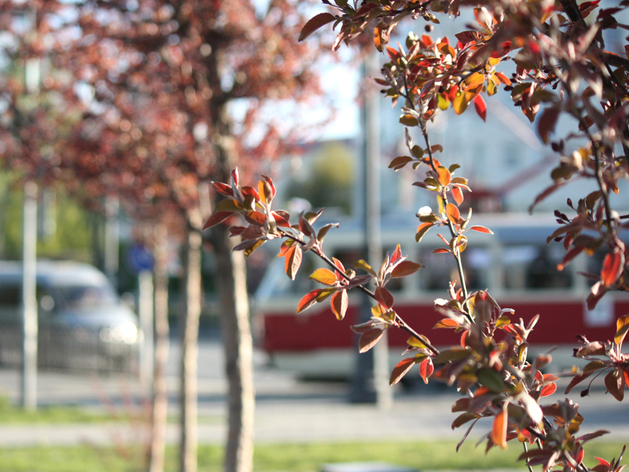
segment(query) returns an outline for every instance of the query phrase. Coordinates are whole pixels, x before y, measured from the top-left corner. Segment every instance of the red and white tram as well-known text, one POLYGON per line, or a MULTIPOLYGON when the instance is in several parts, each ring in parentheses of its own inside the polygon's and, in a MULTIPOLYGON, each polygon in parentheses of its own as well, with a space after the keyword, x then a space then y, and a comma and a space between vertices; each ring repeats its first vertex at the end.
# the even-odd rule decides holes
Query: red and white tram
MULTIPOLYGON (((613 338, 616 318, 629 312, 629 295, 624 293, 608 293, 592 311, 585 306, 590 281, 578 272, 598 272, 601 262, 581 255, 560 272, 555 268, 565 253, 564 246, 556 242, 546 243, 546 239, 558 227, 553 215, 489 214, 473 216, 473 223, 491 228, 493 235, 474 233, 469 235, 469 244, 463 255, 469 290, 487 289, 503 308, 515 309, 515 317, 527 321, 538 314, 542 315, 530 339, 529 352, 541 353, 555 348, 553 356, 559 367, 572 365, 571 354, 573 348, 578 346, 576 335, 582 334, 591 340, 605 340, 613 338)), ((270 356, 276 366, 304 377, 349 378, 354 369, 356 336, 349 327, 357 323, 361 302, 359 293, 350 294, 350 305, 345 320, 338 322, 326 302, 317 304, 300 314, 295 313, 299 299, 317 285, 308 276, 323 263, 311 254, 307 254, 296 280, 292 281, 284 274, 283 259, 278 258, 269 268, 256 293, 255 312, 261 346, 270 356)), ((443 317, 434 311, 435 298, 446 298, 449 279, 457 278, 454 261, 450 254, 433 254, 432 250, 441 243, 434 228, 417 244, 414 239, 416 219, 391 216, 384 216, 382 222, 383 252, 390 251, 400 242, 403 254, 425 266, 412 276, 393 280, 387 287, 395 296, 394 310, 418 332, 427 336, 434 346, 457 345, 459 336, 451 330, 432 328, 443 317)), ((337 258, 350 267, 352 262, 361 258, 358 248, 363 246, 363 229, 355 222, 348 221, 327 234, 324 244, 325 253, 337 258)), ((400 330, 389 329, 390 364, 394 367, 405 349, 408 335, 400 330)))

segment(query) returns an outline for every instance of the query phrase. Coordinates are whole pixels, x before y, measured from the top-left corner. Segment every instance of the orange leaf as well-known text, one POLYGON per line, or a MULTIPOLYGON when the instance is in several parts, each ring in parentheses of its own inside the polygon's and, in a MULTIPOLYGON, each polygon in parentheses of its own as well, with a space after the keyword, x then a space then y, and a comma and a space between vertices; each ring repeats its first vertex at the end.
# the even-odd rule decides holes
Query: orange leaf
POLYGON ((445 318, 437 322, 433 328, 433 329, 444 328, 457 328, 460 326, 459 323, 454 320, 450 318, 445 318))
POLYGON ((302 250, 300 246, 293 246, 288 249, 285 258, 285 270, 287 275, 294 281, 299 268, 301 264, 303 256, 302 250))
POLYGON ((433 223, 425 222, 426 223, 422 223, 418 226, 415 238, 417 242, 420 242, 423 237, 427 232, 433 225, 433 223))
POLYGON ((491 439, 494 444, 504 449, 508 448, 506 438, 507 434, 508 416, 507 409, 508 403, 504 402, 503 407, 501 412, 497 414, 493 424, 491 435, 491 439))
POLYGON ((446 186, 450 184, 451 180, 451 175, 450 171, 446 168, 442 166, 441 166, 437 168, 438 178, 438 180, 441 185, 446 186))
POLYGON ((463 194, 460 188, 458 187, 453 187, 452 190, 452 194, 457 204, 458 205, 459 205, 463 202, 464 198, 463 194))
POLYGON ((382 24, 378 24, 374 29, 374 44, 376 48, 379 52, 383 52, 383 47, 382 28, 382 24))
POLYGON ((330 286, 335 284, 338 280, 336 274, 332 271, 326 268, 320 268, 314 271, 310 277, 310 278, 322 284, 330 286))
POLYGON ((617 319, 617 330, 614 339, 615 345, 621 346, 626 335, 629 330, 629 315, 624 315, 617 319))
POLYGON ((446 214, 448 218, 452 223, 456 224, 459 222, 460 218, 460 212, 457 206, 451 203, 448 203, 446 207, 446 214))
POLYGON ((315 289, 308 293, 302 298, 298 304, 297 308, 296 313, 300 313, 313 305, 317 302, 317 298, 323 290, 319 289, 315 289))
POLYGON ((348 307, 348 296, 346 290, 341 290, 332 295, 331 300, 331 308, 336 317, 339 321, 344 318, 348 307))
POLYGON ((542 388, 540 395, 542 397, 549 396, 556 392, 557 388, 557 386, 555 383, 551 383, 546 385, 542 388))
POLYGON ((496 72, 495 75, 499 80, 501 82, 505 85, 511 85, 512 82, 511 81, 506 75, 501 72, 496 72))

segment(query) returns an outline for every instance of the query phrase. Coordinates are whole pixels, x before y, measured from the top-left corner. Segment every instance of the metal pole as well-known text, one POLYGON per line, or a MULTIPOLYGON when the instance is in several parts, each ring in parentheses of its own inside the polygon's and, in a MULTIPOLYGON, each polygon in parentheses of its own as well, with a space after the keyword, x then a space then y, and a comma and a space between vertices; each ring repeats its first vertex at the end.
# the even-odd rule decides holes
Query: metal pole
POLYGON ((141 385, 146 386, 148 392, 152 386, 154 363, 154 306, 153 302, 154 290, 152 271, 148 270, 142 270, 139 274, 139 300, 138 309, 140 325, 143 335, 143 339, 140 352, 140 379, 141 385))
POLYGON ((36 255, 37 233, 37 185, 31 181, 25 183, 24 192, 23 231, 23 265, 22 298, 23 311, 22 328, 23 337, 22 352, 22 371, 21 402, 24 409, 33 410, 37 409, 37 349, 38 327, 38 311, 36 295, 36 255))

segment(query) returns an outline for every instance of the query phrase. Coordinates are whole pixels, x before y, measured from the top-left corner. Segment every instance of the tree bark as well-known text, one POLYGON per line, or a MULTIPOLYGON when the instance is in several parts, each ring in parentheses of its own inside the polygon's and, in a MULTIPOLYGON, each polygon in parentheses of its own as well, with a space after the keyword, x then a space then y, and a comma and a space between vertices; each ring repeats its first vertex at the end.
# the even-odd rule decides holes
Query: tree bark
POLYGON ((164 468, 165 447, 168 404, 167 377, 167 364, 169 352, 168 294, 168 279, 166 249, 166 228, 162 225, 158 225, 155 230, 155 261, 154 272, 155 284, 154 305, 155 327, 155 366, 154 371, 151 445, 150 443, 148 472, 163 472, 164 468))
POLYGON ((213 241, 216 253, 218 290, 220 295, 221 325, 226 361, 225 369, 228 382, 228 431, 224 467, 225 472, 250 472, 253 467, 253 430, 255 401, 252 360, 253 351, 246 280, 245 260, 242 252, 233 252, 233 240, 229 240, 226 228, 222 225, 215 228, 213 234, 213 241))
POLYGON ((202 236, 200 231, 194 228, 199 226, 194 223, 188 231, 186 243, 185 278, 185 310, 181 325, 182 345, 182 351, 180 379, 181 383, 180 390, 181 425, 180 438, 180 472, 197 472, 197 450, 198 446, 197 429, 197 370, 199 319, 201 308, 201 252, 202 236))

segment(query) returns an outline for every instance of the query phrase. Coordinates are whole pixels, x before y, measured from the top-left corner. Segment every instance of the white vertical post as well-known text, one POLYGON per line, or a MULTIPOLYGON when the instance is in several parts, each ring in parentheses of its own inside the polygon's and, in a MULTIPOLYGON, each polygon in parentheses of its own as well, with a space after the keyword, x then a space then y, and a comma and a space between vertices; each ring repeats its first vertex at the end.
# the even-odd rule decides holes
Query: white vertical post
POLYGON ((36 255, 37 233, 37 185, 29 180, 24 187, 23 234, 23 266, 22 299, 23 312, 22 327, 23 340, 22 349, 22 371, 21 402, 24 409, 33 410, 37 409, 37 349, 38 327, 38 314, 36 294, 36 255))
MULTIPOLYGON (((365 172, 366 182, 365 203, 366 207, 365 224, 365 238, 369 263, 378 268, 383 256, 381 232, 381 197, 380 174, 380 95, 371 82, 365 103, 366 113, 366 157, 365 172)), ((377 406, 384 410, 391 408, 393 401, 393 391, 389 384, 389 352, 387 331, 374 348, 374 384, 377 406)), ((370 81, 380 73, 380 55, 374 50, 366 59, 366 73, 370 81)))
POLYGON ((154 305, 153 301, 154 293, 153 276, 151 270, 142 270, 139 274, 139 298, 138 311, 140 322, 140 326, 143 333, 143 340, 141 345, 139 362, 140 376, 140 383, 148 389, 150 389, 152 385, 154 366, 154 305))
POLYGON ((104 265, 105 273, 113 284, 117 287, 117 282, 116 278, 118 274, 119 258, 119 241, 120 237, 119 212, 119 200, 117 196, 107 196, 105 204, 106 208, 106 216, 104 250, 104 265))

